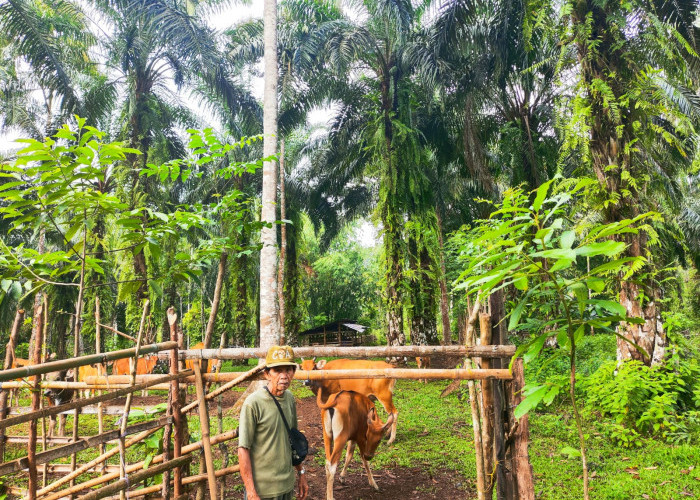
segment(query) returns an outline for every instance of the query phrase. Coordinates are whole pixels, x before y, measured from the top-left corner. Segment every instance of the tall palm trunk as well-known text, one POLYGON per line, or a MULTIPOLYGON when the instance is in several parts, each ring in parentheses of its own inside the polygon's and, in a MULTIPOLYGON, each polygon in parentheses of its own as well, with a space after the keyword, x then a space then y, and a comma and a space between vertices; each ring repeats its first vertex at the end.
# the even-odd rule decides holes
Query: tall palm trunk
MULTIPOLYGON (((604 82, 618 101, 626 92, 625 83, 621 76, 626 62, 617 44, 614 31, 621 28, 609 23, 610 10, 616 7, 611 5, 599 6, 594 0, 590 0, 576 8, 572 17, 574 23, 582 27, 591 21, 589 38, 577 40, 580 70, 585 85, 588 90, 588 99, 591 107, 590 148, 594 173, 602 188, 611 195, 620 197, 617 204, 609 204, 604 213, 606 224, 639 215, 639 193, 631 179, 635 180, 633 158, 630 152, 635 133, 632 127, 638 118, 635 114, 636 105, 632 99, 616 120, 606 101, 609 97, 593 90, 594 82, 604 82), (596 49, 593 53, 589 48, 591 40, 596 40, 596 49)), ((666 338, 657 305, 658 292, 642 284, 623 280, 620 292, 620 302, 625 308, 628 316, 639 317, 645 321, 641 324, 620 323, 619 332, 625 339, 618 339, 618 360, 639 359, 648 365, 660 362, 664 357, 666 338), (640 352, 631 342, 644 349, 645 353, 640 352)), ((628 255, 634 257, 645 254, 646 240, 642 234, 627 235, 628 255)))
MULTIPOLYGON (((285 330, 285 292, 284 288, 286 255, 287 245, 287 229, 286 224, 282 221, 281 226, 281 235, 278 269, 277 286, 279 313, 280 343, 284 343, 288 340, 285 330)), ((285 168, 284 159, 285 141, 283 136, 280 141, 279 165, 280 219, 284 221, 286 218, 285 168)))
MULTIPOLYGON (((278 108, 277 97, 278 79, 277 56, 277 7, 276 0, 264 0, 264 65, 265 69, 263 130, 264 134, 263 155, 267 158, 277 153, 277 112, 278 108)), ((264 348, 279 343, 279 334, 276 273, 277 267, 277 240, 275 227, 264 227, 261 232, 262 247, 260 257, 260 346, 264 348)), ((262 221, 273 226, 276 218, 276 161, 265 161, 263 167, 262 206, 262 221)))
POLYGON ((438 280, 440 291, 440 307, 442 327, 442 345, 450 345, 452 341, 452 335, 451 331, 449 301, 446 282, 446 271, 444 253, 443 224, 439 208, 437 206, 435 210, 437 227, 436 226, 439 248, 439 258, 440 272, 438 280))

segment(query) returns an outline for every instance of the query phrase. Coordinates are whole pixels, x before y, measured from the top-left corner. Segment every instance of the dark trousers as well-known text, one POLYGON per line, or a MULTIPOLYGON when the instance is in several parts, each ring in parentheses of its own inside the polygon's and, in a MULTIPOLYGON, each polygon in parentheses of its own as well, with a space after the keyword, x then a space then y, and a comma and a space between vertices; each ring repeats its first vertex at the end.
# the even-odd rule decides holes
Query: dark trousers
MULTIPOLYGON (((293 490, 289 492, 275 497, 260 498, 262 499, 260 500, 292 500, 294 491, 293 490)), ((247 490, 244 495, 244 500, 248 500, 247 494, 247 490)))

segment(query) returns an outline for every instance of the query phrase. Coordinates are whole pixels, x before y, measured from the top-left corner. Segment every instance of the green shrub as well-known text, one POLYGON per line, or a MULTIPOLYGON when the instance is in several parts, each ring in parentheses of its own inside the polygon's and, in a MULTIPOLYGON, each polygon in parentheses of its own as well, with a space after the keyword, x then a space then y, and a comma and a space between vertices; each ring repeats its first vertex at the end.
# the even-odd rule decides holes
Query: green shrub
POLYGON ((695 359, 683 357, 673 354, 664 365, 649 367, 635 360, 619 364, 613 361, 606 362, 592 375, 582 380, 580 385, 586 394, 585 401, 589 412, 612 418, 614 422, 602 425, 604 430, 613 440, 624 446, 641 446, 640 435, 659 437, 671 443, 689 443, 698 439, 700 435, 700 365, 695 359))

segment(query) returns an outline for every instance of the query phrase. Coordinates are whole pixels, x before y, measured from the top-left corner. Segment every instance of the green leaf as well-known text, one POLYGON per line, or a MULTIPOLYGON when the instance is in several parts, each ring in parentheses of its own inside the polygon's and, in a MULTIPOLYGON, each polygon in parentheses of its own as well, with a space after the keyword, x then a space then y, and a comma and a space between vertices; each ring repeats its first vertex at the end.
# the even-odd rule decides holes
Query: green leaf
POLYGON ((565 269, 567 269, 572 266, 573 260, 565 259, 558 259, 550 269, 550 272, 553 272, 565 269))
POLYGON ((530 342, 526 352, 523 357, 524 362, 528 363, 538 356, 542 349, 545 343, 549 333, 545 333, 540 335, 535 339, 531 342, 530 342))
POLYGON ((599 293, 603 291, 605 287, 605 280, 598 278, 589 278, 586 282, 587 286, 592 290, 597 293, 599 293))
POLYGON ((570 230, 562 233, 560 243, 562 249, 571 249, 575 239, 576 234, 575 231, 570 230))
POLYGON ((508 330, 514 330, 517 326, 525 306, 527 302, 527 296, 521 299, 521 300, 511 313, 511 316, 509 321, 508 330))
POLYGON ((526 291, 528 288, 528 280, 527 276, 521 276, 513 281, 513 284, 517 290, 526 291))
POLYGON ((576 458, 581 457, 581 453, 580 450, 574 448, 569 446, 565 446, 567 447, 562 448, 559 453, 563 455, 565 455, 569 458, 576 458))
POLYGON ((576 249, 576 254, 582 256, 590 257, 602 255, 610 257, 618 255, 626 248, 626 243, 610 240, 608 241, 591 243, 591 244, 580 247, 576 249))
POLYGON ((531 257, 539 257, 558 260, 563 259, 572 261, 576 260, 576 251, 569 249, 551 249, 533 253, 531 257))
POLYGON ((607 300, 596 300, 591 302, 596 304, 605 309, 611 313, 620 316, 626 316, 627 312, 624 306, 619 303, 619 302, 607 300))
POLYGON ((554 180, 551 180, 544 183, 537 189, 537 193, 534 201, 532 207, 534 211, 539 211, 542 205, 545 200, 548 193, 549 187, 554 180))
POLYGON ((530 410, 535 408, 546 395, 549 389, 546 385, 534 387, 534 391, 529 393, 525 399, 518 405, 514 411, 515 418, 518 419, 527 414, 530 410))

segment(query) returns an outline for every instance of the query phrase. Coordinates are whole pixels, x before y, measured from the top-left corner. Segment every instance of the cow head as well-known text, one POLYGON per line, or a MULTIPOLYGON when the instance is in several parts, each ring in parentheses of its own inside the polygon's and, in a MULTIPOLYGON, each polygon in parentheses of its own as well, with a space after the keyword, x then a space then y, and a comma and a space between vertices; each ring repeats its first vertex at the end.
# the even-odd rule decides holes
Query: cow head
MULTIPOLYGON (((315 362, 315 357, 309 360, 301 359, 300 369, 307 371, 318 370, 323 369, 326 363, 326 360, 320 360, 319 362, 315 362)), ((304 380, 303 385, 310 387, 314 382, 310 380, 304 380)))
POLYGON ((390 414, 386 423, 382 423, 377 414, 373 403, 369 408, 367 417, 366 444, 365 445, 363 455, 366 460, 371 460, 374 456, 377 448, 383 437, 390 428, 394 418, 394 414, 390 414))

